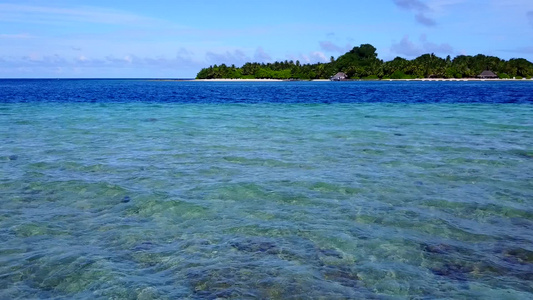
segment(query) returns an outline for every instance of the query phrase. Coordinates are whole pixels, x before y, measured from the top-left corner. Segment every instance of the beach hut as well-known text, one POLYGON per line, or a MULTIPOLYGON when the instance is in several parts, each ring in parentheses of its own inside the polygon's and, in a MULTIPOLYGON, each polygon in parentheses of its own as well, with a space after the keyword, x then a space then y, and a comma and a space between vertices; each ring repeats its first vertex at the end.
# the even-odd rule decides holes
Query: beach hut
POLYGON ((346 74, 342 72, 338 72, 338 73, 334 75, 334 76, 330 78, 333 81, 337 81, 346 80, 347 78, 346 74))
POLYGON ((489 70, 486 70, 481 73, 481 74, 477 76, 478 78, 489 79, 498 78, 498 76, 493 72, 489 70))

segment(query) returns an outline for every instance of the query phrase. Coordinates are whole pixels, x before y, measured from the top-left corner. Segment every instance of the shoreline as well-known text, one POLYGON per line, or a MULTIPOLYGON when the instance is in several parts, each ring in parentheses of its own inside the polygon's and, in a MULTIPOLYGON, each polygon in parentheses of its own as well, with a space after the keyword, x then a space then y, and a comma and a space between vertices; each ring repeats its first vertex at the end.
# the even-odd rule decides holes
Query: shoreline
POLYGON ((245 82, 249 81, 258 82, 273 82, 288 81, 290 80, 276 79, 242 79, 224 78, 218 78, 214 79, 194 79, 191 81, 208 81, 235 82, 245 82))
MULTIPOLYGON (((470 78, 417 78, 415 79, 363 79, 345 80, 341 80, 341 82, 366 81, 374 81, 378 82, 383 81, 383 82, 390 81, 432 81, 458 81, 462 82, 469 81, 483 81, 494 82, 511 81, 515 82, 528 81, 533 81, 533 79, 525 79, 527 78, 519 79, 506 79, 470 78)), ((240 79, 220 78, 215 79, 202 79, 180 80, 175 80, 171 79, 159 81, 189 81, 222 82, 284 82, 299 81, 322 82, 328 82, 333 81, 328 79, 297 80, 273 79, 240 79)))

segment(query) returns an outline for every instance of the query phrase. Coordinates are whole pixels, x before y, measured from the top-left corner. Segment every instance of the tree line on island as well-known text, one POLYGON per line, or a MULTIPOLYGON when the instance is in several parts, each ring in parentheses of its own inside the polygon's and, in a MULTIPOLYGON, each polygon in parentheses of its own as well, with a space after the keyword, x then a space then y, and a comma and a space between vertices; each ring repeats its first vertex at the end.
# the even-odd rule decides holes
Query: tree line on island
POLYGON ((338 72, 343 72, 347 79, 405 79, 428 78, 474 78, 486 69, 493 72, 500 78, 526 78, 530 79, 533 75, 533 64, 524 58, 514 58, 507 61, 496 57, 479 54, 475 56, 459 55, 452 59, 449 55, 444 59, 433 54, 424 54, 412 60, 398 57, 390 61, 385 62, 377 57, 376 48, 369 44, 363 44, 336 58, 331 57, 329 63, 302 64, 298 61, 283 61, 271 63, 253 63, 249 62, 240 67, 228 66, 224 64, 211 66, 203 69, 197 74, 197 79, 217 79, 221 78, 248 79, 297 79, 301 80, 322 79, 329 79, 338 72))

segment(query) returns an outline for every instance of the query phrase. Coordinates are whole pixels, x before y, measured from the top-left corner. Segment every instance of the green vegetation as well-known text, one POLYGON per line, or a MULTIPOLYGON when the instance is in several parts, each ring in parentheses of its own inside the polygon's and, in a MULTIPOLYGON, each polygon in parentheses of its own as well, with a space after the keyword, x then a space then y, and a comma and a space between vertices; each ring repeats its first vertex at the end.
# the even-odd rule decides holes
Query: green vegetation
POLYGON ((424 54, 412 60, 397 57, 390 61, 384 62, 377 57, 376 48, 369 44, 363 44, 336 58, 331 57, 330 63, 302 64, 298 61, 288 61, 269 63, 247 63, 240 67, 223 65, 215 65, 202 69, 197 75, 197 79, 233 78, 246 79, 298 79, 302 80, 317 79, 328 79, 338 72, 344 72, 349 79, 403 79, 426 78, 471 78, 475 77, 485 70, 491 70, 501 78, 531 78, 533 74, 533 63, 523 58, 504 60, 497 57, 479 54, 475 56, 460 55, 452 59, 451 57, 441 58, 433 54, 424 54))

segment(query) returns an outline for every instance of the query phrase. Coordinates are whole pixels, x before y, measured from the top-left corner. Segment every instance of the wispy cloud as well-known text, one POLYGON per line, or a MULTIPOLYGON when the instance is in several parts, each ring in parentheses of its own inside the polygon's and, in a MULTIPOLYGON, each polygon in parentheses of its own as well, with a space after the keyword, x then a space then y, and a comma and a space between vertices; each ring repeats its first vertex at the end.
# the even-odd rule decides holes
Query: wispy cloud
POLYGON ((528 11, 526 14, 526 16, 530 25, 533 27, 533 11, 528 11))
POLYGON ((422 35, 420 38, 420 44, 416 44, 410 40, 408 35, 405 35, 400 42, 392 44, 391 49, 392 52, 410 57, 415 57, 427 53, 432 53, 445 54, 447 55, 455 53, 453 47, 446 43, 439 44, 433 43, 428 41, 426 36, 422 35))
POLYGON ((403 9, 415 12, 415 20, 420 24, 431 27, 437 24, 435 20, 427 16, 427 13, 431 11, 430 7, 424 3, 419 0, 393 0, 394 3, 399 7, 403 9))
POLYGON ((449 55, 454 53, 455 52, 452 46, 447 43, 443 43, 439 44, 427 41, 423 41, 422 46, 423 51, 427 53, 435 53, 449 55))
POLYGON ((26 39, 33 38, 35 37, 26 33, 21 33, 23 34, 0 34, 0 39, 26 39))
POLYGON ((29 66, 36 66, 51 67, 58 66, 62 65, 66 63, 66 59, 56 54, 52 55, 45 55, 43 56, 38 53, 31 53, 33 54, 26 55, 19 58, 8 58, 4 60, 11 63, 29 66))
POLYGON ((295 61, 299 61, 303 64, 307 64, 321 62, 323 63, 328 61, 327 57, 326 56, 323 52, 318 51, 314 51, 307 54, 297 54, 299 55, 290 54, 286 56, 287 59, 295 61))
POLYGON ((343 47, 337 45, 329 41, 320 41, 319 43, 321 50, 328 52, 333 52, 344 53, 351 49, 349 44, 348 46, 348 44, 343 47))
POLYGON ((147 24, 156 20, 127 12, 87 6, 72 8, 67 8, 47 6, 11 4, 0 4, 0 21, 5 22, 36 23, 50 23, 54 24, 69 23, 78 23, 82 22, 89 23, 120 24, 140 25, 147 24))
POLYGON ((426 26, 435 26, 436 24, 436 22, 432 19, 427 17, 423 14, 421 13, 419 13, 415 15, 415 19, 417 22, 426 26))
POLYGON ((268 62, 272 61, 272 57, 267 53, 266 53, 262 47, 258 47, 255 52, 254 57, 254 61, 257 62, 268 62))
POLYGON ((428 10, 428 6, 422 2, 418 0, 393 0, 396 5, 402 8, 410 10, 423 11, 428 10))
MULTIPOLYGON (((170 77, 185 72, 191 74, 211 64, 224 64, 229 65, 234 64, 239 67, 245 63, 254 61, 265 62, 271 62, 273 58, 260 46, 250 55, 244 49, 234 49, 218 52, 214 51, 198 52, 182 47, 177 50, 174 57, 156 56, 140 56, 133 53, 119 55, 111 54, 99 57, 84 53, 84 49, 74 52, 69 52, 73 55, 62 55, 56 54, 48 55, 35 52, 22 56, 0 56, 0 74, 5 73, 5 70, 15 70, 22 76, 31 76, 36 73, 48 76, 73 77, 91 77, 91 74, 99 74, 104 77, 113 77, 115 73, 122 77, 126 74, 135 77, 143 76, 135 74, 151 74, 152 78, 158 74, 171 74, 170 77), (137 73, 128 73, 133 70, 137 73)), ((325 54, 318 51, 306 54, 290 55, 290 60, 299 60, 302 64, 327 61, 325 54)))
MULTIPOLYGON (((205 63, 212 65, 215 64, 219 65, 220 64, 232 65, 233 64, 239 67, 248 62, 263 62, 267 63, 273 61, 273 57, 261 47, 257 47, 253 55, 249 55, 244 50, 240 49, 229 50, 224 52, 207 51, 205 54, 205 63)), ((311 52, 302 54, 302 53, 297 54, 291 53, 286 54, 284 59, 296 61, 300 61, 300 63, 304 64, 320 62, 327 62, 328 59, 324 53, 320 51, 313 51, 311 52)), ((279 58, 278 58, 275 60, 284 60, 279 58)))
POLYGON ((533 54, 533 46, 529 46, 531 47, 520 47, 512 49, 506 49, 500 50, 498 51, 507 52, 515 53, 528 54, 533 54))
POLYGON ((205 56, 208 63, 213 64, 224 64, 229 65, 234 64, 240 66, 247 62, 251 61, 250 57, 245 54, 241 49, 237 49, 232 51, 227 51, 223 53, 219 53, 208 51, 205 56))
POLYGON ((391 47, 391 51, 396 53, 401 54, 408 56, 415 56, 420 55, 423 51, 411 41, 410 41, 408 36, 406 34, 399 43, 393 43, 391 47))
POLYGON ((51 55, 41 55, 37 52, 32 54, 18 57, 0 57, 0 69, 5 68, 29 70, 40 70, 44 69, 55 70, 59 68, 64 72, 71 70, 82 68, 87 69, 116 69, 131 68, 146 69, 169 70, 175 70, 187 68, 197 70, 204 66, 204 62, 194 60, 191 56, 177 54, 174 58, 158 57, 141 57, 131 54, 120 56, 110 55, 103 58, 92 58, 84 55, 80 55, 73 57, 64 57, 57 54, 51 55))
POLYGON ((307 63, 326 62, 328 61, 328 59, 324 53, 319 51, 314 51, 309 54, 309 59, 307 62, 307 63))

